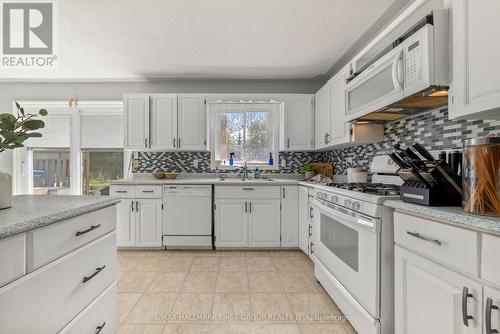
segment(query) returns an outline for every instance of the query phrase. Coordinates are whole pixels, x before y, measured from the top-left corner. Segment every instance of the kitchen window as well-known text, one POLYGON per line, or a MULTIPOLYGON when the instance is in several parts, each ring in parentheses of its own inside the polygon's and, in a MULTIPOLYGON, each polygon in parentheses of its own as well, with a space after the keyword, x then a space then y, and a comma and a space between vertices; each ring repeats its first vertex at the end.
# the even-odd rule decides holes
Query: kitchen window
POLYGON ((267 169, 271 169, 278 168, 278 162, 277 158, 278 150, 278 121, 280 109, 283 106, 279 103, 214 103, 209 106, 209 111, 211 119, 211 137, 210 146, 212 161, 212 167, 224 168, 231 168, 229 160, 230 158, 230 153, 234 153, 234 167, 242 166, 245 162, 251 167, 257 167, 267 169), (269 165, 269 160, 271 154, 274 161, 273 165, 269 165))

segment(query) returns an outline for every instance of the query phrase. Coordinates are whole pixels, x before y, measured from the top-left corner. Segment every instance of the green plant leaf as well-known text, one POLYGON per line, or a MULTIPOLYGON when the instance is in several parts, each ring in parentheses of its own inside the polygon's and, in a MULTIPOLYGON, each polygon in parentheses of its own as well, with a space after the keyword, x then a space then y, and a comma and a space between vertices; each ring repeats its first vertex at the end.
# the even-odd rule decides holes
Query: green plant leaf
POLYGON ((39 120, 35 120, 31 119, 33 120, 28 120, 23 123, 23 128, 29 130, 37 130, 41 128, 44 128, 45 124, 43 121, 39 120))
POLYGON ((42 134, 38 132, 33 132, 26 134, 29 136, 27 137, 33 138, 37 138, 42 137, 42 134))
POLYGON ((48 111, 45 109, 41 109, 40 108, 39 113, 41 116, 46 116, 48 115, 48 111))
POLYGON ((18 102, 16 100, 15 104, 17 109, 20 109, 21 108, 18 102))
POLYGON ((23 108, 21 108, 23 107, 19 108, 20 113, 24 116, 25 116, 25 112, 23 108))

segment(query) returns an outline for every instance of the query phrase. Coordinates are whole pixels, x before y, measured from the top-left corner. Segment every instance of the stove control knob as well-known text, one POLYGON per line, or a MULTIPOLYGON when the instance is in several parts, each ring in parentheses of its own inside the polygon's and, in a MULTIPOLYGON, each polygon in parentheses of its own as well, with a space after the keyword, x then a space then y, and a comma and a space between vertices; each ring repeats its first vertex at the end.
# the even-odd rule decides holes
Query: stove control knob
POLYGON ((351 209, 358 210, 362 207, 361 206, 360 202, 353 202, 351 207, 353 208, 351 209))
POLYGON ((331 197, 331 201, 335 203, 339 202, 338 201, 338 196, 334 195, 331 197))
POLYGON ((348 199, 344 201, 344 205, 347 207, 351 207, 351 205, 352 201, 349 199, 348 199))

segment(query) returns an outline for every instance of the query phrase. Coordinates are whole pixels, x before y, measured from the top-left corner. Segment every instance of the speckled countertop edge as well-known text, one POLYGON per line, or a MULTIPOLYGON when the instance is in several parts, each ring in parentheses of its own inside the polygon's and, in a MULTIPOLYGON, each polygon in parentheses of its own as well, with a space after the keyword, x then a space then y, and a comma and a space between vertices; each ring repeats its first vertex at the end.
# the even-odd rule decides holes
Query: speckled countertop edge
POLYGON ((465 212, 459 207, 431 207, 404 202, 400 200, 387 200, 383 204, 399 211, 417 215, 420 217, 424 217, 448 224, 500 236, 500 216, 485 216, 472 214, 465 212))
MULTIPOLYGON (((0 239, 3 239, 56 223, 101 209, 112 206, 120 202, 120 199, 113 197, 96 197, 95 201, 89 202, 88 201, 82 202, 81 206, 72 207, 68 209, 56 210, 50 214, 33 217, 26 219, 21 218, 13 223, 8 223, 4 225, 1 220, 4 219, 3 213, 9 214, 8 209, 0 210, 0 239)), ((21 198, 27 198, 33 196, 36 198, 42 198, 38 195, 14 196, 14 203, 21 201, 21 198)), ((57 197, 62 200, 62 197, 71 197, 69 196, 50 196, 57 200, 57 197)), ((84 196, 73 196, 82 198, 84 196)), ((19 213, 19 208, 15 213, 19 213)))

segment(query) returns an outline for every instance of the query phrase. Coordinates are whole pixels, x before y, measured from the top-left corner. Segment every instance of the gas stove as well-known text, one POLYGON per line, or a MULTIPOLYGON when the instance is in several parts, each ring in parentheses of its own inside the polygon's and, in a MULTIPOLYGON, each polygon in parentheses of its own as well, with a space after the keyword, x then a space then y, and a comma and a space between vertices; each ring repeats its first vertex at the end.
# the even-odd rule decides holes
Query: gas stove
POLYGON ((396 196, 400 194, 398 185, 391 184, 375 183, 330 183, 326 186, 337 188, 375 195, 384 196, 396 196))

